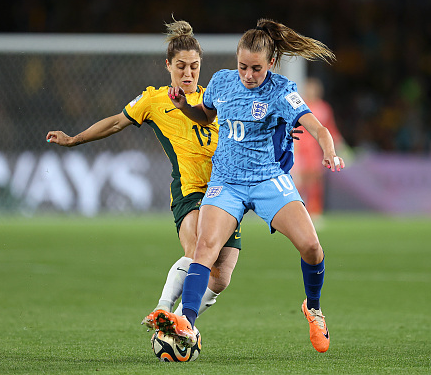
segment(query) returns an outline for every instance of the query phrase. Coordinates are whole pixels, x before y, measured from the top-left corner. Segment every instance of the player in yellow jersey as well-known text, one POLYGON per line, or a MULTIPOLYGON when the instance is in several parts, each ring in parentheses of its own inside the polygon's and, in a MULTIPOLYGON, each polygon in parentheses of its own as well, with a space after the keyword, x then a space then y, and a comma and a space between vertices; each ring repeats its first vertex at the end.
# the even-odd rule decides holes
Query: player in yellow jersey
MULTIPOLYGON (((205 193, 212 166, 211 159, 217 145, 218 137, 218 126, 216 122, 203 127, 185 118, 181 111, 175 108, 168 96, 168 86, 157 88, 149 87, 141 94, 124 108, 123 113, 134 124, 138 126, 145 122, 152 127, 171 162, 173 168, 172 175, 174 180, 171 186, 171 205, 175 205, 179 199, 196 192, 205 193)), ((201 86, 197 86, 194 92, 188 94, 188 99, 197 104, 201 102, 204 90, 201 86)))
MULTIPOLYGON (((212 169, 211 158, 216 148, 218 137, 218 126, 215 122, 203 127, 191 121, 179 110, 174 107, 168 95, 168 86, 157 88, 149 87, 127 105, 119 114, 100 120, 72 138, 61 131, 49 131, 46 137, 47 142, 69 147, 101 139, 112 135, 133 124, 139 127, 144 123, 152 127, 172 164, 171 205, 180 241, 185 254, 171 267, 159 301, 155 310, 165 310, 171 312, 175 303, 181 295, 184 281, 193 258, 197 239, 197 230, 200 202, 206 190, 212 169)), ((197 104, 201 102, 204 90, 198 83, 202 56, 202 51, 198 41, 194 38, 191 26, 186 21, 176 21, 167 25, 167 39, 168 43, 166 65, 171 77, 172 87, 180 86, 186 94, 189 103, 197 104)), ((218 294, 229 285, 232 273, 237 261, 241 245, 240 238, 240 228, 238 227, 224 247, 213 267, 208 287, 203 298, 199 314, 215 303, 218 294)), ((180 304, 175 313, 180 313, 182 309, 180 304)))

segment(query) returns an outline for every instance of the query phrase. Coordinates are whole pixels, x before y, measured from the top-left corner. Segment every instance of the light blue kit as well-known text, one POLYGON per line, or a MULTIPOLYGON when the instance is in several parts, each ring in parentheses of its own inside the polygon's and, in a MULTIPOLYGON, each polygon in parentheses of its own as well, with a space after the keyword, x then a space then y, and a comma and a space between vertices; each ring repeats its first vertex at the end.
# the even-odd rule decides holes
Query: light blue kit
POLYGON ((218 146, 213 157, 213 167, 211 179, 206 195, 202 203, 218 206, 228 212, 240 222, 244 213, 252 209, 270 225, 272 218, 281 207, 293 200, 302 201, 289 173, 294 161, 293 152, 293 139, 289 133, 296 126, 300 117, 311 111, 297 92, 296 84, 283 76, 269 71, 265 80, 258 88, 248 89, 241 83, 238 70, 222 70, 214 74, 203 97, 203 103, 207 109, 217 109, 218 121, 220 125, 218 146))

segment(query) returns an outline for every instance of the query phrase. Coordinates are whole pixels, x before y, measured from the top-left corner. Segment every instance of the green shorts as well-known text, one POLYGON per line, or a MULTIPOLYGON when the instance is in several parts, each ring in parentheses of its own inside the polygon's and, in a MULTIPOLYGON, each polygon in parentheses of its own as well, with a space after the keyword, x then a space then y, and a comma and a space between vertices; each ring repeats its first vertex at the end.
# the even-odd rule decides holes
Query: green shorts
MULTIPOLYGON (((192 193, 186 196, 174 204, 171 209, 172 209, 177 230, 178 234, 183 220, 186 215, 190 212, 194 210, 199 210, 204 193, 196 192, 197 193, 192 193)), ((224 246, 227 247, 232 247, 236 248, 241 249, 241 227, 239 223, 236 229, 224 246)))

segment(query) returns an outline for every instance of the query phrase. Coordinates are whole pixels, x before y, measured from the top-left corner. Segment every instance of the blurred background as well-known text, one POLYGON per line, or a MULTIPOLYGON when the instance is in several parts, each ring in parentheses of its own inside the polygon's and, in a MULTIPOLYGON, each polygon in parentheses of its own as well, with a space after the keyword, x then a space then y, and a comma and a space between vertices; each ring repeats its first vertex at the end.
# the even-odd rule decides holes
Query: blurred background
MULTIPOLYGON (((316 162, 305 135, 297 142, 299 155, 292 174, 312 213, 319 217, 323 212, 342 211, 368 211, 394 215, 431 215, 431 21, 431 0, 304 0, 295 2, 277 1, 189 1, 78 0, 72 1, 35 0, 17 0, 4 5, 0 18, 0 215, 17 214, 30 216, 41 213, 74 213, 91 216, 103 213, 136 213, 169 210, 170 164, 149 127, 130 129, 108 139, 66 150, 45 143, 45 135, 50 130, 62 130, 71 135, 75 135, 100 119, 120 112, 125 105, 149 85, 157 87, 171 83, 164 66, 163 23, 171 21, 171 16, 190 21, 197 36, 232 37, 235 41, 260 18, 270 18, 281 22, 301 33, 324 42, 334 51, 337 61, 331 65, 319 62, 306 63, 297 88, 317 116, 333 133, 339 155, 345 157, 348 167, 340 174, 315 169, 316 162), (94 51, 82 48, 88 38, 96 35, 102 39, 93 40, 94 51), (124 49, 111 46, 118 36, 124 37, 124 49), (163 42, 149 50, 150 35, 163 42), (307 91, 308 83, 314 83, 314 91, 307 91)), ((205 86, 214 72, 221 68, 235 68, 235 48, 219 49, 208 44, 205 48, 200 84, 205 86)))

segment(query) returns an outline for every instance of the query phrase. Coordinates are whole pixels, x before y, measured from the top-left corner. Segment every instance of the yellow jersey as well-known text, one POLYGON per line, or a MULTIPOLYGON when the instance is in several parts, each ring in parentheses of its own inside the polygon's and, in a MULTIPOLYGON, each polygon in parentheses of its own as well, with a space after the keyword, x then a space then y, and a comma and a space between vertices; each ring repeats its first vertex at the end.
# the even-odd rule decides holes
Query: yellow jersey
MULTIPOLYGON (((205 193, 211 175, 212 165, 211 159, 217 146, 218 138, 218 126, 216 122, 208 125, 202 126, 192 121, 173 105, 167 94, 168 86, 164 86, 157 89, 150 86, 122 109, 124 114, 139 128, 144 122, 152 127, 157 137, 172 165, 172 181, 170 190, 171 196, 171 207, 178 200, 191 193, 200 192, 205 193)), ((204 88, 198 85, 197 92, 185 95, 189 104, 194 105, 202 102, 204 88)))

